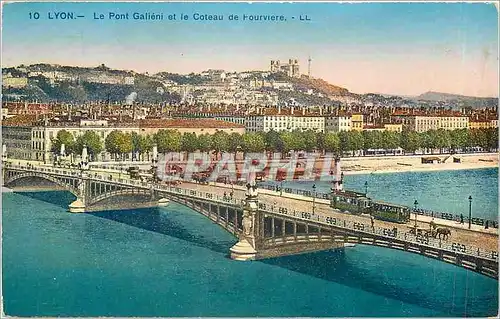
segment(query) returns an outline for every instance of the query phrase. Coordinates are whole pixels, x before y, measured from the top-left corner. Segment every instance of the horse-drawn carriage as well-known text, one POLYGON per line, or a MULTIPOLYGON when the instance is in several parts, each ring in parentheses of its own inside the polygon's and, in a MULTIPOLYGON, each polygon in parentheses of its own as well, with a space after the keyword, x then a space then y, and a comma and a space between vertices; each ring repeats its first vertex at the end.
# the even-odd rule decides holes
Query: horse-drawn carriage
POLYGON ((431 221, 429 229, 421 228, 413 226, 410 227, 410 229, 409 233, 417 236, 430 237, 446 240, 447 240, 450 235, 451 235, 451 231, 449 228, 443 227, 438 227, 435 223, 431 221))

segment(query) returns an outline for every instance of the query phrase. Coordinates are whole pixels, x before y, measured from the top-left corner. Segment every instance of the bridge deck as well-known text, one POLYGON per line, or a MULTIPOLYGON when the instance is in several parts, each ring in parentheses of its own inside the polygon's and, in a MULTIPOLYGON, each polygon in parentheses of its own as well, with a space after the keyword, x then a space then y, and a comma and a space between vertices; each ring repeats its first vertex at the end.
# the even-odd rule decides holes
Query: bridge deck
MULTIPOLYGON (((457 228, 452 228, 448 242, 455 242, 467 245, 478 247, 485 250, 498 251, 498 235, 495 233, 488 233, 471 231, 467 229, 457 228)), ((273 194, 273 192, 259 193, 259 202, 263 203, 270 208, 286 207, 289 211, 306 212, 312 212, 312 203, 308 200, 279 196, 279 193, 273 194)), ((370 218, 343 213, 333 210, 327 203, 315 201, 315 215, 324 216, 330 216, 371 226, 370 218)), ((183 182, 182 188, 208 192, 222 196, 229 193, 228 189, 211 185, 205 185, 183 182)), ((413 226, 413 221, 408 224, 399 224, 375 220, 374 223, 375 227, 380 227, 390 229, 397 227, 399 233, 409 233, 409 226, 413 226)), ((241 200, 245 199, 244 190, 234 188, 234 198, 241 200)), ((429 223, 419 220, 422 216, 417 217, 417 225, 422 228, 429 229, 429 223)))

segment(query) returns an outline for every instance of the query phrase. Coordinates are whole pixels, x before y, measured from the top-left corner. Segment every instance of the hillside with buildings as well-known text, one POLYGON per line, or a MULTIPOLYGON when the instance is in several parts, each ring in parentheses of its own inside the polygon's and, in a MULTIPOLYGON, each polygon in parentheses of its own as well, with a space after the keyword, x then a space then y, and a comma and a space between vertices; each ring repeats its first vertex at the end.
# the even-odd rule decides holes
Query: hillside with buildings
POLYGON ((139 73, 129 70, 114 70, 102 64, 95 67, 64 66, 55 64, 43 64, 23 65, 2 69, 2 77, 3 101, 8 101, 85 103, 98 102, 119 104, 126 103, 180 105, 223 105, 253 108, 258 107, 294 107, 341 106, 346 109, 362 110, 366 108, 393 108, 438 109, 445 108, 451 110, 486 108, 496 108, 499 100, 492 98, 479 98, 432 92, 428 92, 415 98, 374 94, 358 94, 310 75, 310 67, 306 75, 301 73, 298 59, 290 59, 286 62, 272 59, 268 70, 254 70, 238 72, 215 69, 209 69, 200 73, 180 74, 163 71, 155 74, 139 73))

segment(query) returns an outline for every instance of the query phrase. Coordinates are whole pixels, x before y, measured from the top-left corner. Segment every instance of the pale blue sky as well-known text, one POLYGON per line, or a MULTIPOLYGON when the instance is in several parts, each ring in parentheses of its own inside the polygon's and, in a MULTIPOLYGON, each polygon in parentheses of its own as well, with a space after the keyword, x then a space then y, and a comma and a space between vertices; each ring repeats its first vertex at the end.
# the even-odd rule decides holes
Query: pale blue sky
POLYGON ((266 3, 15 3, 4 5, 3 20, 3 66, 42 62, 88 66, 104 63, 110 67, 152 72, 165 71, 184 73, 201 71, 210 68, 221 68, 229 70, 268 69, 270 59, 286 60, 295 57, 300 60, 302 72, 307 73, 307 56, 312 55, 312 76, 319 77, 358 93, 373 92, 415 95, 430 90, 481 96, 498 96, 498 16, 496 8, 491 4, 443 3, 367 3, 361 4, 313 3, 270 4, 266 3), (123 21, 93 20, 93 12, 107 14, 111 12, 163 12, 165 16, 171 13, 190 15, 190 21, 123 21), (287 18, 287 22, 258 22, 228 21, 226 16, 232 13, 245 14, 284 14, 287 18), (81 13, 85 18, 68 21, 48 20, 47 13, 57 11, 81 13), (191 19, 194 12, 225 15, 226 20, 219 22, 199 22, 191 19), (29 20, 29 12, 40 12, 40 20, 29 20), (299 15, 310 17, 311 21, 298 22, 299 15))

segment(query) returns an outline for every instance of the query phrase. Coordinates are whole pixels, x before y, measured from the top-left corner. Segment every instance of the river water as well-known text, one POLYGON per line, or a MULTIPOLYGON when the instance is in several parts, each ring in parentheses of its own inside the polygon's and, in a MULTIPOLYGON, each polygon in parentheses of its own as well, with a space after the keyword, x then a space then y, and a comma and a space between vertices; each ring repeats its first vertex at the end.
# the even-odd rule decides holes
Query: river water
MULTIPOLYGON (((173 203, 164 208, 104 212, 91 214, 69 214, 66 206, 74 199, 68 192, 39 192, 35 193, 3 193, 3 293, 5 314, 20 316, 276 316, 386 316, 492 316, 498 312, 498 281, 455 266, 409 253, 361 245, 341 251, 330 251, 249 262, 232 261, 227 257, 229 248, 236 242, 235 238, 194 211, 173 203)), ((424 208, 462 212, 467 208, 467 196, 473 195, 475 212, 491 218, 497 218, 497 187, 498 169, 444 172, 387 174, 346 176, 346 187, 362 190, 367 179, 371 197, 411 205, 415 196, 424 208)), ((318 191, 327 186, 318 184, 318 191)), ((295 187, 310 187, 299 183, 295 187)))

